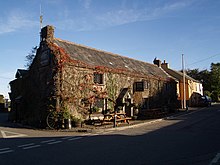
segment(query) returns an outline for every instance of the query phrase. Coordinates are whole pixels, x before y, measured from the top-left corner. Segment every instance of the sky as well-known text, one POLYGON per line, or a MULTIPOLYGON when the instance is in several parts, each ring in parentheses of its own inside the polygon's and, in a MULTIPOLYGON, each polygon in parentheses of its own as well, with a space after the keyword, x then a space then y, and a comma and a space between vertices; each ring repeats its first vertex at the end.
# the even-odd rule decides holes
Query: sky
POLYGON ((5 98, 9 98, 8 93, 10 90, 9 82, 15 79, 16 69, 24 69, 27 62, 25 57, 31 52, 32 48, 39 45, 40 19, 40 12, 43 16, 43 26, 52 25, 55 27, 55 37, 81 44, 98 49, 103 50, 132 58, 151 63, 156 57, 162 61, 166 60, 169 64, 170 68, 177 70, 182 70, 182 54, 184 54, 185 68, 190 69, 200 69, 198 70, 210 69, 210 64, 220 62, 220 0, 10 0, 0 2, 0 84, 0 94, 3 94, 5 98))

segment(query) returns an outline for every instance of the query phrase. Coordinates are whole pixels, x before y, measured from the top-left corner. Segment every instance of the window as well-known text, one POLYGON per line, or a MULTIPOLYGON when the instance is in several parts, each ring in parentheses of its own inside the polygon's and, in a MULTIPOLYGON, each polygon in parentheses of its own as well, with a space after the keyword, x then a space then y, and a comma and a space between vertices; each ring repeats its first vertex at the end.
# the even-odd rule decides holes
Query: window
POLYGON ((94 83, 97 84, 103 84, 103 74, 98 73, 94 73, 94 83))
POLYGON ((144 82, 135 82, 134 86, 134 90, 137 91, 144 91, 144 82))
POLYGON ((158 84, 158 90, 161 90, 162 86, 163 85, 161 81, 159 79, 158 84))
POLYGON ((144 81, 144 87, 145 89, 149 89, 150 84, 149 81, 144 81))

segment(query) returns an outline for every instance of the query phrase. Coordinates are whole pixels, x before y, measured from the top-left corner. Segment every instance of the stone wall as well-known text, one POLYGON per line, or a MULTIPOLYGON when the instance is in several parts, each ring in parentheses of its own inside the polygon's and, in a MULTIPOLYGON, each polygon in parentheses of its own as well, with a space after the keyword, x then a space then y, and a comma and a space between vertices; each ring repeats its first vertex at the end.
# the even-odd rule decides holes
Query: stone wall
POLYGON ((147 109, 162 107, 176 101, 176 91, 175 82, 168 80, 160 79, 157 77, 140 76, 139 74, 128 73, 115 69, 114 70, 103 67, 90 66, 73 60, 59 47, 49 42, 43 40, 38 50, 35 58, 26 77, 11 82, 12 94, 11 93, 12 107, 11 120, 18 120, 23 123, 40 127, 46 127, 46 117, 51 110, 54 111, 67 110, 71 115, 85 120, 89 114, 92 107, 100 100, 104 102, 99 102, 102 111, 109 109, 114 111, 116 107, 116 101, 123 89, 128 89, 133 105, 147 109), (101 74, 103 75, 103 84, 98 84, 94 83, 94 73, 101 74), (144 86, 142 91, 137 91, 134 86, 136 82, 143 82, 144 86))
POLYGON ((37 51, 37 53, 29 70, 27 75, 25 77, 19 78, 15 80, 10 83, 11 87, 11 93, 10 97, 12 104, 12 108, 9 117, 11 121, 16 121, 24 124, 33 125, 37 127, 46 127, 46 117, 48 113, 48 107, 50 103, 50 99, 54 96, 55 87, 53 78, 56 73, 53 68, 54 68, 54 58, 50 51, 46 45, 41 46, 37 51))
MULTIPOLYGON (((115 102, 119 95, 122 89, 126 88, 130 89, 134 105, 143 106, 146 108, 156 108, 164 106, 170 103, 175 101, 176 97, 176 92, 175 83, 167 81, 154 78, 149 78, 137 76, 132 77, 128 75, 124 74, 120 74, 108 72, 105 72, 101 70, 95 70, 93 69, 76 67, 75 65, 71 65, 71 63, 66 63, 63 68, 62 75, 62 84, 61 90, 63 100, 67 106, 70 111, 72 115, 77 116, 81 118, 85 118, 89 114, 89 110, 94 103, 98 99, 105 99, 107 98, 115 102), (93 74, 97 72, 103 74, 104 79, 103 84, 95 84, 93 80, 93 74), (139 92, 134 90, 134 82, 145 82, 146 86, 143 91, 139 92)), ((108 109, 114 109, 115 104, 111 104, 109 101, 107 107, 103 107, 103 110, 108 109)))

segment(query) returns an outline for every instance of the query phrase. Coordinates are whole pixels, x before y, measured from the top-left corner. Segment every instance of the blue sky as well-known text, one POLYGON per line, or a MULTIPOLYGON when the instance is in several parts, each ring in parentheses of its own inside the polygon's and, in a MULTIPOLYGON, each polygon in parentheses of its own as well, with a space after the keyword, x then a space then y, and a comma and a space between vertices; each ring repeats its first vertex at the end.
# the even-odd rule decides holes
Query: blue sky
POLYGON ((92 47, 151 63, 155 57, 156 57, 169 63, 171 68, 181 70, 181 57, 184 53, 186 68, 192 69, 199 68, 200 70, 209 69, 212 62, 220 62, 220 0, 41 0, 9 0, 0 2, 0 56, 1 60, 0 67, 0 93, 8 98, 7 94, 10 90, 8 83, 14 79, 17 68, 23 68, 26 63, 25 56, 31 51, 32 47, 39 45, 39 37, 40 25, 39 21, 40 11, 40 3, 43 15, 43 26, 52 24, 55 28, 55 37, 67 40, 92 47))

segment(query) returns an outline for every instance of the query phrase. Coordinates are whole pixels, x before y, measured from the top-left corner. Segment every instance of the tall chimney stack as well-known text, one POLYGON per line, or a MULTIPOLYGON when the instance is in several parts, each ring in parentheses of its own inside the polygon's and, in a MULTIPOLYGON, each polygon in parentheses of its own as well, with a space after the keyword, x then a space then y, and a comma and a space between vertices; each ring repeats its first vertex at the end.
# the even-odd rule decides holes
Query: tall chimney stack
POLYGON ((46 26, 41 29, 41 42, 44 41, 52 41, 54 38, 54 27, 49 25, 46 26))
POLYGON ((164 61, 161 65, 162 68, 168 68, 169 70, 169 65, 164 59, 164 61))
POLYGON ((160 60, 156 58, 155 58, 153 62, 153 63, 159 67, 161 67, 161 60, 160 60))

